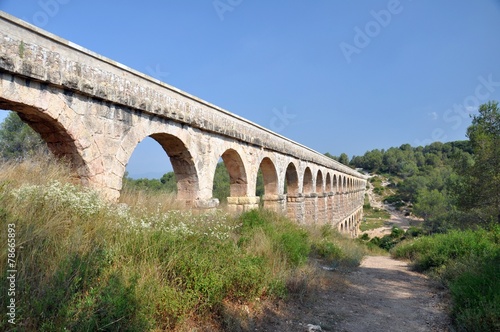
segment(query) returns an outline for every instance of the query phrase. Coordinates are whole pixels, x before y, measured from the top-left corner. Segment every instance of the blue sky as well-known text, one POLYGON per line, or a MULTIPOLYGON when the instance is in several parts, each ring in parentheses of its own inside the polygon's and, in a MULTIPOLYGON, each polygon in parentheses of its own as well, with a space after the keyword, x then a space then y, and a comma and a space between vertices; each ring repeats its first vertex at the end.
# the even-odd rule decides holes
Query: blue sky
MULTIPOLYGON (((275 131, 322 153, 360 155, 373 148, 386 148, 408 143, 414 146, 432 142, 465 139, 465 130, 470 123, 469 114, 474 113, 478 105, 489 100, 500 100, 500 1, 430 0, 315 1, 185 0, 102 1, 50 0, 26 1, 0 0, 0 9, 91 50, 152 76, 275 131)), ((151 140, 140 143, 127 168, 132 176, 159 176, 170 168, 167 157, 157 143, 151 140)))

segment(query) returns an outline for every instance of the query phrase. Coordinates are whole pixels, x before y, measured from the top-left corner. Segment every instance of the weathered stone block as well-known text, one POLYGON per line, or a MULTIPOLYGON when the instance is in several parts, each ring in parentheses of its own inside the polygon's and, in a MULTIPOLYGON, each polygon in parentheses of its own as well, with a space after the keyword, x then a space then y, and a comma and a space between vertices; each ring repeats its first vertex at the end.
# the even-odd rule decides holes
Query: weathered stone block
POLYGON ((219 200, 215 198, 207 200, 196 200, 194 204, 194 207, 201 209, 210 209, 218 207, 219 203, 219 200))

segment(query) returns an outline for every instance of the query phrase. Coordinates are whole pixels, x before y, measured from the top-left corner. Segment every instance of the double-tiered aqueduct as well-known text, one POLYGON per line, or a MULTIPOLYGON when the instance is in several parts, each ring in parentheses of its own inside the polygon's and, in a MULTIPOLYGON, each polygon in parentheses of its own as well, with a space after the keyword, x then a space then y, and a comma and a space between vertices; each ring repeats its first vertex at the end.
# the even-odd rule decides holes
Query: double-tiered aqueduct
POLYGON ((302 223, 328 223, 336 226, 341 232, 356 234, 362 214, 366 178, 359 173, 319 153, 202 100, 80 47, 0 11, 0 108, 14 111, 42 137, 55 155, 69 158, 82 183, 97 189, 110 199, 115 200, 119 197, 126 165, 138 143, 148 136, 156 140, 169 156, 177 181, 177 198, 189 207, 202 209, 217 207, 218 201, 212 198, 213 179, 218 161, 222 157, 230 176, 229 209, 240 211, 258 207, 260 198, 255 196, 258 169, 262 171, 265 190, 263 207, 283 212, 302 223))

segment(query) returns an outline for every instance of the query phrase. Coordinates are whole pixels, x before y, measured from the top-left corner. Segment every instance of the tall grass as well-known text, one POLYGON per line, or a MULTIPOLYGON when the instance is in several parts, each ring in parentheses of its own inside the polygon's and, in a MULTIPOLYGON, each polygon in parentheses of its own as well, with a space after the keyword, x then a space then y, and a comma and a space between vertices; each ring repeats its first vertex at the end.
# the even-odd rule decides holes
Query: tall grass
POLYGON ((496 225, 488 231, 483 229, 460 231, 451 231, 446 234, 436 234, 432 236, 423 237, 401 243, 392 250, 392 254, 396 257, 411 260, 415 270, 428 272, 441 280, 450 291, 453 302, 452 314, 458 331, 500 331, 500 226, 496 225))
MULTIPOLYGON (((124 194, 122 204, 113 205, 102 201, 96 193, 77 185, 67 166, 49 159, 0 165, 0 243, 7 244, 7 224, 16 224, 16 326, 11 325, 3 318, 0 322, 0 330, 43 331, 65 330, 78 331, 110 330, 131 331, 180 330, 189 322, 218 321, 224 312, 224 302, 252 302, 257 298, 280 299, 307 290, 308 273, 313 273, 307 263, 312 254, 328 258, 356 265, 363 254, 353 249, 349 252, 347 242, 330 229, 303 228, 281 216, 265 211, 252 211, 234 218, 222 211, 206 214, 195 214, 185 210, 172 210, 175 205, 172 198, 145 192, 129 192, 124 194)), ((7 249, 0 250, 0 270, 3 274, 0 283, 0 314, 4 317, 8 302, 6 277, 7 249)))

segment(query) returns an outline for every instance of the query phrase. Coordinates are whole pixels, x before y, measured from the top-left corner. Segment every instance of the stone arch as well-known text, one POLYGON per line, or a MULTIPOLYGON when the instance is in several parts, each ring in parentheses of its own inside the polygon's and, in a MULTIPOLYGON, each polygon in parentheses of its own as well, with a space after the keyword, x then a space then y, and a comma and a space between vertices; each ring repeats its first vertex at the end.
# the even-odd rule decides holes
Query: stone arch
POLYGON ((338 186, 337 175, 335 174, 333 175, 332 188, 335 193, 338 193, 338 186))
POLYGON ((317 194, 321 194, 324 192, 324 188, 323 177, 321 170, 318 170, 316 178, 316 192, 317 194))
POLYGON ((326 174, 325 187, 325 191, 329 193, 333 191, 332 186, 332 181, 330 173, 329 172, 326 174))
POLYGON ((242 159, 239 154, 236 150, 230 148, 224 152, 221 156, 222 160, 223 160, 230 177, 230 193, 231 197, 242 197, 247 196, 247 188, 248 184, 246 170, 242 159))
POLYGON ((308 194, 313 192, 313 179, 311 169, 308 167, 307 166, 304 172, 303 183, 303 192, 304 194, 308 194))
MULTIPOLYGON (((94 161, 94 156, 98 150, 93 141, 89 141, 87 137, 91 137, 82 126, 77 127, 74 121, 67 116, 59 115, 64 110, 70 112, 66 104, 60 102, 56 104, 60 109, 50 109, 44 110, 27 105, 23 103, 0 98, 0 109, 15 111, 21 119, 25 123, 38 133, 49 149, 57 158, 65 159, 69 161, 71 168, 78 176, 83 185, 93 185, 97 190, 101 184, 92 177, 103 172, 103 168, 102 164, 95 162, 89 166, 89 162, 94 161), (79 133, 78 137, 75 133, 79 133)), ((48 94, 49 97, 44 99, 52 99, 52 95, 48 94)))
POLYGON ((287 167, 285 174, 285 179, 284 183, 286 184, 286 193, 290 195, 295 195, 299 193, 299 182, 298 173, 296 167, 293 162, 290 162, 287 167))
POLYGON ((262 159, 259 167, 262 172, 264 183, 264 190, 266 195, 273 195, 278 194, 278 178, 276 169, 274 164, 270 158, 266 157, 262 159))
POLYGON ((157 133, 149 135, 149 136, 158 142, 162 147, 169 157, 176 177, 177 185, 177 200, 182 201, 189 205, 198 198, 197 195, 199 187, 199 183, 198 174, 191 154, 182 140, 173 135, 165 133, 157 133))

